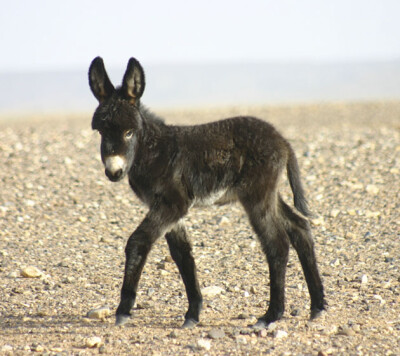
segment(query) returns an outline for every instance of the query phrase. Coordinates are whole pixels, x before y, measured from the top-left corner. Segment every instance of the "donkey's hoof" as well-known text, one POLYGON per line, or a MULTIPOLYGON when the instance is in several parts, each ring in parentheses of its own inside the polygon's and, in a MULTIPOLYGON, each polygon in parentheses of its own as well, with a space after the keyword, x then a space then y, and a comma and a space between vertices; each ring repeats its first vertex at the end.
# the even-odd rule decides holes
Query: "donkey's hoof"
POLYGON ((126 324, 129 321, 130 317, 129 315, 125 315, 121 314, 116 316, 116 321, 115 325, 117 326, 121 326, 126 324))
POLYGON ((310 320, 313 320, 319 318, 325 311, 325 309, 312 309, 311 312, 310 316, 310 320))
POLYGON ((250 326, 252 330, 258 331, 267 328, 269 323, 263 319, 258 319, 258 320, 255 325, 250 326))
POLYGON ((182 328, 186 329, 190 329, 194 328, 197 324, 198 322, 196 320, 192 319, 186 319, 182 326, 182 328))

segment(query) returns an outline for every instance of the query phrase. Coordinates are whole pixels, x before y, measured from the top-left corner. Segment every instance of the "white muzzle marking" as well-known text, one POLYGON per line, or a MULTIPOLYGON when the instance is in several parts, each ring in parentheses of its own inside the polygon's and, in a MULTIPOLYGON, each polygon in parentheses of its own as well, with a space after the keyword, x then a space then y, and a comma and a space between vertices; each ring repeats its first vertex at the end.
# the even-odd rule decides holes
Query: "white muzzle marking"
POLYGON ((119 155, 113 155, 115 156, 110 156, 105 159, 105 163, 104 163, 106 170, 110 172, 111 174, 115 174, 118 170, 120 170, 124 171, 126 167, 126 161, 124 157, 119 155))

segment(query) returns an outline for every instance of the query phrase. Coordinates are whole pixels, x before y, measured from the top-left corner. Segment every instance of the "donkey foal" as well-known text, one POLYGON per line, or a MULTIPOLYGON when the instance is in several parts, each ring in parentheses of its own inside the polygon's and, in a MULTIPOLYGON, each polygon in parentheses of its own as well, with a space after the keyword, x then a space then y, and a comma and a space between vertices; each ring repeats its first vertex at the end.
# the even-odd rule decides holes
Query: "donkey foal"
POLYGON ((270 124, 252 117, 237 117, 203 125, 189 126, 168 126, 139 102, 145 87, 144 71, 137 60, 130 58, 121 87, 114 88, 106 72, 102 58, 98 57, 92 61, 89 71, 89 82, 91 90, 100 103, 92 119, 92 128, 101 134, 101 155, 107 177, 115 183, 128 176, 130 186, 135 193, 149 208, 147 215, 127 241, 125 269, 120 302, 116 312, 116 325, 127 323, 136 297, 138 283, 149 252, 155 241, 161 236, 165 236, 172 256, 182 277, 186 290, 189 305, 183 327, 192 327, 199 321, 202 299, 191 246, 182 219, 193 205, 220 204, 238 201, 243 205, 268 261, 270 277, 270 302, 266 313, 258 321, 254 327, 263 328, 282 317, 284 310, 284 286, 289 247, 290 242, 297 252, 303 269, 311 300, 311 318, 316 317, 325 307, 323 288, 317 267, 309 223, 306 217, 309 213, 301 182, 296 157, 290 145, 270 124), (295 209, 287 205, 278 193, 278 183, 284 169, 286 169, 293 194, 295 209))

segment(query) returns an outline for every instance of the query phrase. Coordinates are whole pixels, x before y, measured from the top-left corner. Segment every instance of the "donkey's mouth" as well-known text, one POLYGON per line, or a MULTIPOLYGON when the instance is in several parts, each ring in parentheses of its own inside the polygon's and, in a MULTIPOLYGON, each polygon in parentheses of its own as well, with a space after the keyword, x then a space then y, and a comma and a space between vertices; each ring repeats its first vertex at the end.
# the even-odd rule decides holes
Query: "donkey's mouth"
POLYGON ((105 171, 105 175, 109 178, 109 180, 113 182, 117 182, 121 180, 124 176, 122 169, 118 170, 114 172, 112 172, 106 169, 105 171))

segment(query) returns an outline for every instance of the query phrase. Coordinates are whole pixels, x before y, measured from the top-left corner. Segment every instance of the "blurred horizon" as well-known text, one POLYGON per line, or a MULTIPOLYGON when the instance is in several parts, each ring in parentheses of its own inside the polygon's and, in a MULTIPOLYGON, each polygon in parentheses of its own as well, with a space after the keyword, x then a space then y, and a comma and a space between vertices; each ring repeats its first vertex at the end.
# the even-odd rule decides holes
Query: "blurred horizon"
MULTIPOLYGON (((142 102, 151 109, 159 109, 248 105, 263 105, 350 101, 400 100, 400 59, 392 61, 308 62, 259 62, 247 63, 243 62, 187 63, 146 64, 142 62, 146 75, 146 87, 142 102)), ((57 112, 72 113, 91 112, 96 108, 97 102, 90 91, 87 76, 87 69, 60 71, 31 71, 8 73, 0 73, 0 116, 27 114, 43 114, 57 112)), ((120 85, 126 67, 107 67, 107 61, 105 57, 106 68, 114 86, 120 85)))

